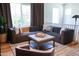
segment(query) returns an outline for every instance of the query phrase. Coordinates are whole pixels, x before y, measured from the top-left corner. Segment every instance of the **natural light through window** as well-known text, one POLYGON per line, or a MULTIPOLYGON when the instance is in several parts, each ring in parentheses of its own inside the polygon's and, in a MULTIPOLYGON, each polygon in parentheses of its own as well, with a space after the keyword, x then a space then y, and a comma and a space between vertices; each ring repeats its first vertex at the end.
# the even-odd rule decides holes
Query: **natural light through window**
POLYGON ((55 23, 59 23, 59 8, 53 8, 52 16, 53 16, 52 18, 52 22, 55 23))
POLYGON ((11 11, 12 21, 13 27, 29 27, 30 25, 30 11, 31 13, 30 8, 31 10, 30 4, 25 4, 17 3, 19 4, 13 3, 9 4, 11 5, 11 11))
POLYGON ((65 11, 65 15, 71 15, 71 8, 67 8, 65 11))
POLYGON ((65 12, 64 24, 74 24, 73 20, 72 19, 72 15, 71 17, 72 13, 72 9, 71 8, 67 8, 66 7, 65 12))

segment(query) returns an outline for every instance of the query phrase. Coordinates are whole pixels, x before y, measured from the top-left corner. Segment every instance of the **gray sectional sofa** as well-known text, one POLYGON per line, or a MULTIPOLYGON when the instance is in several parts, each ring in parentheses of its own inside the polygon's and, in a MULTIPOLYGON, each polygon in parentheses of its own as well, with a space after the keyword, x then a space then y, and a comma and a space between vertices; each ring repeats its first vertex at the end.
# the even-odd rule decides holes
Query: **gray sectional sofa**
MULTIPOLYGON (((26 41, 28 39, 29 40, 27 36, 31 34, 34 34, 38 32, 39 31, 41 31, 45 33, 56 37, 54 41, 60 43, 60 44, 64 44, 64 45, 69 43, 73 41, 74 30, 72 29, 67 29, 66 32, 65 30, 61 36, 60 33, 61 27, 52 27, 52 32, 48 31, 43 31, 43 26, 38 26, 40 27, 36 26, 30 26, 32 27, 28 27, 30 28, 30 32, 28 33, 24 33, 24 38, 26 37, 26 39, 19 39, 16 41, 19 42, 17 41, 21 42, 26 41)), ((8 33, 8 37, 7 41, 11 43, 15 43, 16 40, 13 40, 12 35, 14 34, 12 32, 15 30, 10 30, 10 27, 8 33)), ((22 32, 22 34, 23 34, 23 33, 22 32)))

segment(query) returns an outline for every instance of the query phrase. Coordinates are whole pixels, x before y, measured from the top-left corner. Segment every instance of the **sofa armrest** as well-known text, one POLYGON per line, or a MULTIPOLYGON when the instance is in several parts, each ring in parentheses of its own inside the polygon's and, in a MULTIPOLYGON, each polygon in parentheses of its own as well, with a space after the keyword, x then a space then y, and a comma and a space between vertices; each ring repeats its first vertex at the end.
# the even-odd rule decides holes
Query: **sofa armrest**
POLYGON ((28 36, 27 38, 28 32, 25 32, 16 34, 16 33, 15 29, 11 28, 8 28, 8 30, 7 41, 13 44, 14 43, 18 43, 23 42, 28 40, 28 36))
POLYGON ((73 41, 74 34, 74 30, 69 29, 65 31, 64 32, 62 36, 61 34, 61 43, 64 44, 71 43, 69 42, 73 41))
POLYGON ((12 43, 15 38, 16 34, 15 30, 12 28, 8 28, 7 35, 7 41, 11 43, 12 43))
POLYGON ((61 27, 53 27, 52 30, 52 32, 59 33, 60 33, 61 27))

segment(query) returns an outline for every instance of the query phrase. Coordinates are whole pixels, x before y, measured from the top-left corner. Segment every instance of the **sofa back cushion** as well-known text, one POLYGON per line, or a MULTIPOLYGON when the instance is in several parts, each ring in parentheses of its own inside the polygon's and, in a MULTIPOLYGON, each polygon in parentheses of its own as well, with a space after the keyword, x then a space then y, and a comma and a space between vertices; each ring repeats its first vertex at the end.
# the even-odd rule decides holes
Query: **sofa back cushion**
POLYGON ((61 27, 53 27, 52 30, 52 32, 59 33, 60 33, 61 27))
POLYGON ((29 32, 29 27, 23 27, 21 28, 20 29, 21 33, 29 32))
POLYGON ((31 26, 29 29, 30 32, 35 31, 42 31, 43 26, 31 26))

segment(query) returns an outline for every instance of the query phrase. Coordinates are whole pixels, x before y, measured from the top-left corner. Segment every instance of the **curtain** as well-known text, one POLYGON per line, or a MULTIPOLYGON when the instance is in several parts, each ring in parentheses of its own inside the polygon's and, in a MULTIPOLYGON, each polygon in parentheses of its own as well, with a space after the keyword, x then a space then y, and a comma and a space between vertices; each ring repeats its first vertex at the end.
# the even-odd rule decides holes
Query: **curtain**
POLYGON ((32 3, 31 6, 31 26, 42 26, 44 22, 44 4, 42 3, 32 3))
POLYGON ((8 27, 12 27, 11 15, 10 8, 10 3, 0 3, 0 16, 3 16, 6 22, 8 27))
POLYGON ((1 42, 0 44, 0 57, 1 55, 1 42))
MULTIPOLYGON (((5 28, 7 29, 7 27, 12 27, 11 15, 10 10, 10 4, 8 3, 0 3, 0 16, 4 16, 3 17, 5 20, 6 24, 5 28)), ((1 54, 1 43, 0 45, 0 56, 1 54)))

